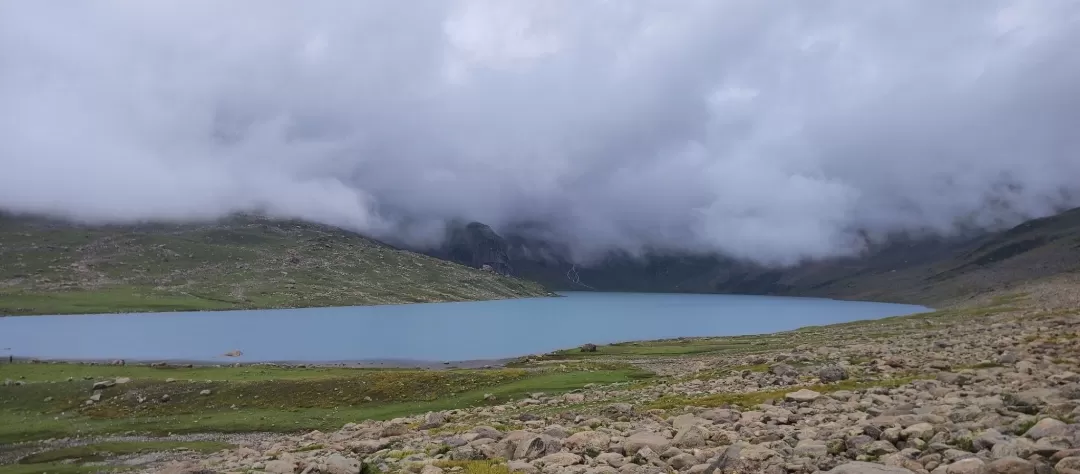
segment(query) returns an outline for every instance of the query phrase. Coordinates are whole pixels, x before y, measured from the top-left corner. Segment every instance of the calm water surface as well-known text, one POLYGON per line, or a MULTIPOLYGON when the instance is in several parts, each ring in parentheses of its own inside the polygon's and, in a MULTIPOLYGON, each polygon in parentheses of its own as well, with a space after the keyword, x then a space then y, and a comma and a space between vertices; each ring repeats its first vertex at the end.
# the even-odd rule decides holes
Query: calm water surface
POLYGON ((72 359, 186 360, 197 361, 352 361, 375 360, 424 361, 495 359, 550 351, 590 342, 599 344, 623 341, 680 337, 755 334, 794 329, 799 327, 909 314, 928 310, 921 306, 785 297, 619 293, 563 293, 567 297, 474 302, 275 310, 17 317, 0 318, 0 356, 72 359), (242 358, 223 358, 221 354, 236 349, 243 351, 242 358))

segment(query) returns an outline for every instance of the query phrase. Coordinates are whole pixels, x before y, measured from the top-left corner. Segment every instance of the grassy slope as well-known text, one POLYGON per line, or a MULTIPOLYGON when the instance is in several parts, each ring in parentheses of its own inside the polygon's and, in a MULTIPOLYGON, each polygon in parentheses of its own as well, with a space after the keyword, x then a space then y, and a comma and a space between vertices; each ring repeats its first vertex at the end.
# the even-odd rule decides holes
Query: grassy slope
POLYGON ((221 223, 197 225, 83 226, 0 216, 0 315, 269 308, 476 300, 548 295, 539 284, 484 272, 389 246, 340 229, 306 223, 240 218, 221 223))
POLYGON ((1029 221, 1011 229, 968 240, 912 243, 908 245, 896 245, 863 258, 817 263, 785 272, 779 282, 790 287, 785 293, 812 296, 829 296, 856 299, 913 302, 939 306, 953 304, 985 294, 1023 285, 1036 280, 1077 274, 1080 270, 1080 209, 1074 209, 1055 216, 1029 221))
POLYGON ((345 423, 367 419, 390 419, 400 416, 486 404, 485 395, 492 395, 501 401, 520 398, 537 391, 556 393, 579 388, 587 384, 623 382, 644 378, 650 374, 628 366, 585 362, 568 364, 562 368, 532 369, 450 370, 441 371, 322 368, 318 369, 250 367, 204 368, 166 368, 130 366, 96 366, 73 364, 0 364, 0 379, 21 380, 23 385, 0 386, 0 443, 79 435, 134 432, 156 434, 203 432, 296 431, 316 429, 337 429, 345 423), (101 402, 86 405, 93 381, 130 376, 133 381, 103 390, 101 402))

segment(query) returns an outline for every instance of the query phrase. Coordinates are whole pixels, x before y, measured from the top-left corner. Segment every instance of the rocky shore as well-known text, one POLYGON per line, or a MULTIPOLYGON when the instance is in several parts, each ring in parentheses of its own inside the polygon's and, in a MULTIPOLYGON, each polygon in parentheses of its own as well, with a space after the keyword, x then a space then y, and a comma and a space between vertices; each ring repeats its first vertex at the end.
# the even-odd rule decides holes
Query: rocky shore
POLYGON ((648 368, 664 376, 647 382, 595 386, 565 394, 532 394, 528 399, 383 421, 356 421, 331 432, 262 436, 242 442, 239 448, 152 465, 145 471, 178 474, 221 472, 321 473, 402 472, 436 474, 453 472, 600 473, 789 473, 1080 474, 1080 307, 1070 285, 1033 292, 1039 302, 999 299, 994 306, 868 323, 817 328, 764 338, 760 350, 741 353, 622 360, 648 368))

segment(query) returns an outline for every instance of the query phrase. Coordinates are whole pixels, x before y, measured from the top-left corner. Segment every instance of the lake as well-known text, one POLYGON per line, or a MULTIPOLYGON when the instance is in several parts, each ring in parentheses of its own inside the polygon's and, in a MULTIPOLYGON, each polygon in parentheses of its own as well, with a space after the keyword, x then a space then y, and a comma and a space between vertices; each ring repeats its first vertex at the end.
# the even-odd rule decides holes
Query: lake
POLYGON ((583 344, 682 337, 760 334, 818 325, 910 314, 929 310, 920 306, 805 298, 723 295, 570 292, 559 298, 538 298, 474 302, 268 310, 6 317, 0 319, 0 356, 32 357, 44 359, 103 359, 241 362, 291 361, 302 362, 360 361, 454 361, 499 359, 574 347, 583 344), (242 350, 242 357, 223 357, 224 352, 242 350))

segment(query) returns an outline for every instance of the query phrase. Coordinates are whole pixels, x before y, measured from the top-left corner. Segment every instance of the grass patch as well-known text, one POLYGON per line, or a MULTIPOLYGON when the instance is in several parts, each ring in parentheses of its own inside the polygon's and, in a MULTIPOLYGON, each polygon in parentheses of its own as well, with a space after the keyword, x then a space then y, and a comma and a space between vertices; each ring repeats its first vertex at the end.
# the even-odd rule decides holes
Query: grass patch
POLYGON ((104 472, 121 472, 130 470, 133 468, 125 467, 99 466, 83 466, 71 464, 17 464, 13 465, 0 465, 0 474, 96 474, 104 472))
POLYGON ((188 295, 160 293, 145 288, 123 287, 114 287, 91 290, 73 290, 49 292, 19 291, 6 290, 0 293, 0 315, 8 314, 31 315, 145 312, 196 311, 235 309, 244 307, 234 302, 206 299, 188 295))
POLYGON ((19 464, 36 464, 55 463, 61 461, 73 461, 78 463, 97 462, 114 457, 133 454, 177 450, 188 450, 203 453, 211 453, 234 447, 227 443, 204 441, 181 442, 173 441, 150 441, 146 442, 123 442, 101 443, 55 449, 34 454, 19 460, 19 464))
POLYGON ((461 468, 462 474, 509 474, 511 472, 506 464, 500 460, 477 460, 475 461, 437 461, 434 465, 445 470, 453 468, 461 468))
POLYGON ((366 419, 388 419, 427 412, 483 405, 528 397, 529 392, 561 393, 595 383, 602 384, 640 380, 652 375, 627 366, 570 364, 565 368, 536 370, 511 369, 427 371, 423 370, 220 368, 203 368, 162 370, 146 367, 120 367, 37 364, 0 365, 0 371, 18 367, 18 371, 47 368, 35 382, 19 386, 0 386, 0 443, 47 438, 132 431, 161 436, 169 433, 334 430, 348 422, 366 419), (39 379, 49 374, 54 377, 90 371, 100 375, 133 377, 134 381, 104 390, 100 402, 85 406, 93 381, 81 380, 51 383, 39 379), (164 382, 166 374, 179 379, 175 382, 164 382), (494 395, 496 402, 485 400, 485 394, 494 395), (151 374, 139 379, 137 374, 151 374))
POLYGON ((700 397, 672 396, 662 397, 644 406, 648 409, 676 409, 690 406, 705 407, 739 406, 745 408, 749 408, 773 400, 783 400, 784 395, 804 388, 816 391, 823 394, 845 390, 854 391, 882 387, 888 388, 899 387, 919 378, 915 376, 880 380, 870 380, 864 381, 848 380, 832 384, 822 384, 804 387, 789 387, 785 389, 753 392, 716 394, 700 397))

